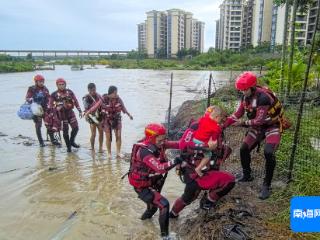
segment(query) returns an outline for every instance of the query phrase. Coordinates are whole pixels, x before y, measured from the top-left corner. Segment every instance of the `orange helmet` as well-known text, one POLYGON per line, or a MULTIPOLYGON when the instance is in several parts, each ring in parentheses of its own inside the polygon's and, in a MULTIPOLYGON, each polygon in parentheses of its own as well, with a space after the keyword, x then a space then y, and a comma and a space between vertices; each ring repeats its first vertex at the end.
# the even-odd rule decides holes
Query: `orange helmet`
POLYGON ((61 78, 58 78, 56 81, 56 83, 57 85, 62 83, 66 84, 66 83, 65 79, 61 78))
POLYGON ((166 129, 164 125, 157 123, 149 123, 145 128, 145 135, 146 139, 154 139, 158 136, 167 134, 166 133, 166 129))
POLYGON ((35 82, 40 81, 44 81, 45 79, 42 75, 38 74, 33 77, 33 78, 35 82))
POLYGON ((257 78, 255 74, 251 72, 244 72, 236 79, 235 86, 237 90, 242 91, 246 90, 257 85, 257 78))

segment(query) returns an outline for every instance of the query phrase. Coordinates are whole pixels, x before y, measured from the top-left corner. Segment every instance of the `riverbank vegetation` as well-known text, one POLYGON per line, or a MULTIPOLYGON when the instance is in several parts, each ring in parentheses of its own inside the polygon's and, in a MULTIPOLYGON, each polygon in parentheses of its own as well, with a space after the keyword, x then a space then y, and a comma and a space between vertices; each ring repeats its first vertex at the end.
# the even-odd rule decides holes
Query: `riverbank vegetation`
POLYGON ((277 47, 271 51, 269 45, 267 43, 258 47, 244 49, 240 52, 224 51, 217 51, 212 48, 208 50, 208 52, 200 54, 199 51, 183 49, 178 52, 177 58, 171 59, 167 59, 161 55, 158 59, 150 58, 144 53, 133 50, 126 55, 118 55, 114 54, 109 56, 92 57, 88 56, 59 58, 49 57, 34 57, 30 54, 26 57, 13 57, 6 55, 2 55, 0 59, 0 63, 2 66, 2 72, 24 71, 22 70, 32 71, 35 65, 50 61, 58 65, 104 65, 110 68, 137 69, 164 69, 187 70, 241 70, 257 68, 261 68, 271 61, 281 58, 277 47))
POLYGON ((0 55, 0 73, 16 72, 20 72, 33 71, 34 69, 34 63, 31 61, 27 59, 21 59, 13 57, 6 55, 0 55))

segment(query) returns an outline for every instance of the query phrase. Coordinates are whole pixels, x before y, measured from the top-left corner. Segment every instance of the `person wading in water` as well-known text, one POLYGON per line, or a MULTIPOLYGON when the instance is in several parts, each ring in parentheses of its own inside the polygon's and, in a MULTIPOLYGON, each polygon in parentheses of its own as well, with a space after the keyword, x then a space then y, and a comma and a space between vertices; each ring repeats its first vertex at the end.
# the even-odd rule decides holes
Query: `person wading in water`
POLYGON ((118 159, 124 156, 121 153, 121 146, 122 142, 121 135, 122 126, 121 117, 121 112, 127 114, 132 121, 133 119, 132 115, 127 111, 122 100, 117 93, 117 87, 113 86, 109 86, 108 94, 104 94, 101 99, 88 110, 85 115, 86 117, 93 112, 95 112, 100 106, 102 115, 102 126, 105 132, 106 136, 106 143, 108 155, 109 160, 111 157, 111 148, 112 134, 112 130, 114 130, 116 139, 116 155, 118 159))
POLYGON ((90 140, 91 146, 91 150, 93 150, 94 152, 95 146, 95 142, 96 132, 98 128, 99 138, 99 152, 103 152, 103 131, 101 121, 101 109, 97 109, 94 113, 86 114, 87 110, 88 110, 96 103, 101 99, 101 97, 96 91, 96 85, 93 83, 89 83, 88 86, 88 91, 89 93, 83 97, 84 110, 84 114, 85 118, 90 125, 91 135, 90 140))

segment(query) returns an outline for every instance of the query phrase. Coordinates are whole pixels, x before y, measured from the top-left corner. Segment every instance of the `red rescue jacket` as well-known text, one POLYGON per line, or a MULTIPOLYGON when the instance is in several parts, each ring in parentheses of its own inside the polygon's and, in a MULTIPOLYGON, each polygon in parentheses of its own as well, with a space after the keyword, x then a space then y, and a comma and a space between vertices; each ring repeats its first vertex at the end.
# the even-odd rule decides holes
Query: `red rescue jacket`
POLYGON ((178 149, 178 145, 177 142, 169 142, 165 143, 161 149, 154 144, 144 141, 133 145, 131 156, 130 166, 129 175, 128 173, 129 183, 136 188, 141 188, 150 187, 152 184, 152 177, 158 175, 163 174, 170 170, 174 166, 172 161, 167 161, 164 155, 165 149, 172 148, 178 149))

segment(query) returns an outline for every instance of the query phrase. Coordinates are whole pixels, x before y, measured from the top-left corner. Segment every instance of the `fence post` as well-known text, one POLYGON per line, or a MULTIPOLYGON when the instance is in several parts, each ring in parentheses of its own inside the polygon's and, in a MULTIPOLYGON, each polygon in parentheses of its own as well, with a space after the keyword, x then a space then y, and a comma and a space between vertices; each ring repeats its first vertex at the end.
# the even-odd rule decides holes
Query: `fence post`
MULTIPOLYGON (((288 181, 289 183, 292 179, 292 175, 293 167, 297 146, 299 135, 299 133, 303 111, 304 104, 305 98, 305 93, 306 93, 309 76, 310 69, 312 64, 312 58, 315 46, 317 30, 318 30, 319 20, 319 16, 320 12, 319 10, 317 14, 316 21, 315 30, 312 39, 312 44, 311 49, 309 55, 307 67, 305 74, 303 89, 302 93, 301 93, 299 110, 297 118, 295 131, 294 134, 293 144, 290 158, 289 167, 288 177, 288 181)), ((318 0, 318 7, 320 7, 320 0, 318 0)))
POLYGON ((207 109, 210 105, 211 92, 212 78, 212 73, 210 73, 208 86, 208 90, 207 105, 207 109))
POLYGON ((169 107, 168 110, 168 123, 167 132, 168 136, 170 132, 171 114, 172 100, 172 90, 173 86, 172 88, 173 84, 173 73, 171 73, 170 89, 169 107))

